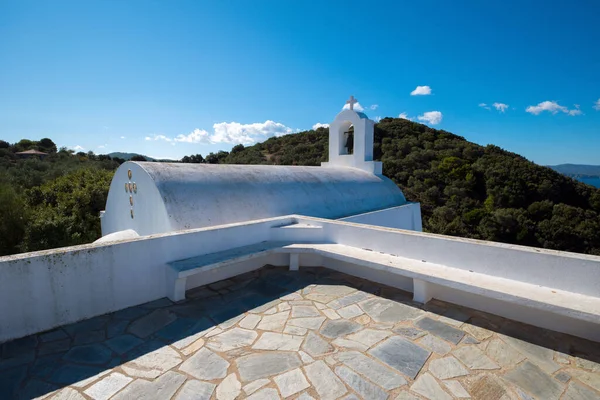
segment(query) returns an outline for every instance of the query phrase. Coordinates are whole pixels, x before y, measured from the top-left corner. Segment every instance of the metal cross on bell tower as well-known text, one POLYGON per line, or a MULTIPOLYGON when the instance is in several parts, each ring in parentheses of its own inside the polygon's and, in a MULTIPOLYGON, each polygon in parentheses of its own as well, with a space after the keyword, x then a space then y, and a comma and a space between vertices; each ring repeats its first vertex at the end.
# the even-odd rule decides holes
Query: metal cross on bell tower
POLYGON ((346 101, 346 104, 350 104, 349 105, 350 110, 353 110, 354 104, 356 104, 358 101, 351 95, 349 99, 349 100, 346 101))

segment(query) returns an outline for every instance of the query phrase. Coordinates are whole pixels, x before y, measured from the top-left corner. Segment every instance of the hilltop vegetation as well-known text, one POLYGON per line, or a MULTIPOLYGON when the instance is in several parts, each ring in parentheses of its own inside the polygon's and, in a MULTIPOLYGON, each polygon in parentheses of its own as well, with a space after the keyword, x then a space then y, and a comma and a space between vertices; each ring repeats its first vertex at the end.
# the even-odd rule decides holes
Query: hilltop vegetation
MULTIPOLYGON (((429 232, 584 253, 600 255, 600 190, 574 180, 548 168, 537 165, 516 154, 505 151, 493 145, 482 147, 454 134, 402 119, 385 118, 375 126, 374 158, 384 162, 384 174, 398 184, 409 200, 421 203, 424 229, 429 232)), ((25 146, 0 142, 0 255, 89 242, 100 236, 98 212, 103 209, 113 171, 123 160, 86 153, 75 154, 64 149, 55 152, 43 160, 20 160, 13 153, 25 146)), ((272 164, 291 165, 318 165, 327 159, 328 129, 320 129, 274 138, 252 146, 237 145, 229 152, 210 153, 204 157, 200 154, 185 156, 180 162, 197 163, 272 164)), ((40 142, 33 147, 42 150, 40 142)))

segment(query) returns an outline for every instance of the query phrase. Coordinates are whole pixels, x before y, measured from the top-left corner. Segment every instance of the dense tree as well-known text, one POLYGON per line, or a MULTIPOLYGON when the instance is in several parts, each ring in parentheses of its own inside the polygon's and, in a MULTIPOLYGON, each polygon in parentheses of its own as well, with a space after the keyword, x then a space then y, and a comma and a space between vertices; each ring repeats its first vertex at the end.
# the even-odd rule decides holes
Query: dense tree
MULTIPOLYGON (((374 158, 384 162, 384 173, 402 189, 407 199, 421 204, 424 230, 436 233, 600 255, 600 190, 533 163, 520 156, 492 145, 480 146, 451 133, 402 119, 385 118, 375 125, 374 158)), ((90 242, 100 237, 98 212, 104 208, 110 181, 115 169, 126 160, 92 153, 79 153, 63 148, 53 153, 51 140, 32 141, 25 139, 13 145, 0 140, 0 255, 90 242), (15 152, 44 147, 50 154, 43 159, 18 159, 15 152)), ((272 138, 252 146, 235 145, 230 153, 223 151, 208 154, 205 159, 199 154, 184 157, 181 162, 200 163, 318 165, 327 160, 328 144, 328 128, 320 129, 272 138)))
POLYGON ((131 157, 130 161, 138 161, 143 162, 148 160, 143 156, 141 155, 136 155, 132 157, 131 157))

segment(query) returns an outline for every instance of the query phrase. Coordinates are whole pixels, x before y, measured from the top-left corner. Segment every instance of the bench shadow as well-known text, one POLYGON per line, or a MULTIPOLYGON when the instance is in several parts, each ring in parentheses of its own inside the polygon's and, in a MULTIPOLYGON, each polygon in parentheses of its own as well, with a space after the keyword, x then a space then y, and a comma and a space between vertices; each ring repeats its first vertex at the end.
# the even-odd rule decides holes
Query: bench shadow
POLYGON ((58 328, 51 331, 33 335, 0 345, 0 399, 28 399, 42 396, 68 386, 87 387, 96 382, 98 374, 107 374, 113 369, 169 345, 181 351, 220 325, 225 328, 238 322, 245 312, 264 312, 276 307, 282 297, 303 289, 312 284, 327 285, 344 285, 444 317, 464 322, 460 329, 466 330, 469 325, 524 342, 524 346, 536 346, 600 364, 600 347, 598 343, 532 326, 479 311, 436 300, 423 305, 413 302, 411 293, 324 268, 303 268, 291 273, 287 268, 266 266, 260 269, 188 291, 184 302, 174 303, 165 298, 58 328))

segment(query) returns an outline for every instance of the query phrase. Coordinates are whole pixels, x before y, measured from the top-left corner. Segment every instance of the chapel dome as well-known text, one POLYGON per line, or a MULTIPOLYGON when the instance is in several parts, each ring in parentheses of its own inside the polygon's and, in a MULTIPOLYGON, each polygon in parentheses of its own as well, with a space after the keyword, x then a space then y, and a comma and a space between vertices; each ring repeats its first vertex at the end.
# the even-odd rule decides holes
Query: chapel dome
POLYGON ((103 235, 132 228, 139 236, 195 228, 199 228, 294 214, 332 219, 336 219, 406 204, 406 200, 399 188, 388 178, 355 168, 257 165, 222 165, 145 162, 126 162, 118 168, 112 181, 102 222, 103 235))

